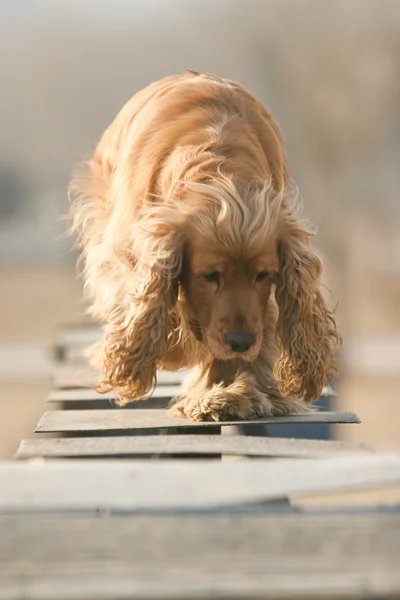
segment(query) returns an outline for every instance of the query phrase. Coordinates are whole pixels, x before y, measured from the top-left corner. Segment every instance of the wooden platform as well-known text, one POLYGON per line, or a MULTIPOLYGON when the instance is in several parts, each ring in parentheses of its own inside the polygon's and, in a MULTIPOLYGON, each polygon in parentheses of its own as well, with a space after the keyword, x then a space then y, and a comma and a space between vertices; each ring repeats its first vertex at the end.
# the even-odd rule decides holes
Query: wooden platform
POLYGON ((25 459, 38 457, 51 458, 135 456, 159 454, 176 455, 220 455, 259 456, 301 458, 321 458, 346 454, 373 453, 372 449, 363 443, 358 445, 343 442, 329 441, 287 439, 235 435, 229 436, 185 434, 183 435, 148 435, 137 437, 109 437, 46 439, 41 438, 22 441, 16 455, 17 459, 25 459))
POLYGON ((250 420, 240 420, 219 422, 211 421, 193 421, 183 418, 170 416, 167 410, 157 409, 147 409, 131 411, 106 410, 87 410, 49 411, 44 413, 35 430, 36 433, 62 432, 111 431, 123 431, 172 428, 207 428, 217 425, 223 427, 231 425, 253 425, 295 423, 359 423, 359 418, 352 412, 318 412, 282 417, 273 417, 250 420))
POLYGON ((220 598, 231 599, 400 598, 400 512, 398 508, 323 512, 292 509, 291 498, 316 494, 374 489, 400 485, 400 456, 375 452, 366 445, 327 440, 267 437, 270 430, 288 422, 299 428, 306 423, 317 431, 327 423, 346 423, 353 428, 361 420, 352 412, 323 411, 289 417, 223 422, 193 422, 169 415, 166 408, 171 396, 178 394, 184 373, 160 373, 153 397, 120 410, 110 403, 114 394, 100 395, 93 389, 98 375, 87 367, 82 349, 99 338, 97 326, 71 326, 60 329, 56 338, 53 387, 47 398, 49 408, 40 419, 32 439, 22 440, 13 462, 0 463, 0 600, 22 598, 28 600, 220 598))
POLYGON ((32 465, 24 462, 17 464, 0 464, 0 510, 10 513, 18 510, 41 511, 117 511, 131 512, 161 510, 212 510, 222 507, 239 507, 298 495, 359 489, 400 484, 400 457, 384 454, 368 456, 334 457, 322 459, 287 459, 242 461, 225 463, 218 461, 199 460, 131 461, 63 461, 32 465))

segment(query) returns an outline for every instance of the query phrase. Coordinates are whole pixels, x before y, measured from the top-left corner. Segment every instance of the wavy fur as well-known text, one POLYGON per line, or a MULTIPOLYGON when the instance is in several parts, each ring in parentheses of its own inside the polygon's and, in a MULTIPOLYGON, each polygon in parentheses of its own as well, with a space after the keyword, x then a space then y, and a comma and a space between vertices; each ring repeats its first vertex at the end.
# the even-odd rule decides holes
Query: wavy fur
POLYGON ((75 177, 71 185, 71 233, 78 236, 86 291, 92 315, 104 324, 104 338, 92 352, 92 361, 103 373, 100 390, 115 390, 121 404, 143 397, 155 386, 157 368, 197 367, 196 380, 175 403, 173 410, 195 419, 219 419, 307 411, 306 403, 316 398, 335 373, 334 351, 339 339, 332 311, 326 306, 318 286, 322 263, 310 246, 311 231, 301 219, 295 202, 291 199, 285 151, 281 133, 271 114, 256 98, 238 84, 209 75, 191 72, 156 82, 132 98, 104 134, 90 162, 75 177), (241 355, 226 346, 226 334, 230 331, 254 331, 256 342, 241 355))

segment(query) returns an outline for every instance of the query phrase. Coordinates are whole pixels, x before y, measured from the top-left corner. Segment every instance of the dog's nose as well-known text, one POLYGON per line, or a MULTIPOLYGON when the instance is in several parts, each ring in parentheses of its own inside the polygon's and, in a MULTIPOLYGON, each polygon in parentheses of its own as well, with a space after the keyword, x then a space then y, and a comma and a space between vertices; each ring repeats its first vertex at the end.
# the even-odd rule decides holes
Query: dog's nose
POLYGON ((225 341, 230 347, 232 351, 240 353, 247 351, 256 341, 256 335, 251 332, 230 332, 225 335, 225 341))

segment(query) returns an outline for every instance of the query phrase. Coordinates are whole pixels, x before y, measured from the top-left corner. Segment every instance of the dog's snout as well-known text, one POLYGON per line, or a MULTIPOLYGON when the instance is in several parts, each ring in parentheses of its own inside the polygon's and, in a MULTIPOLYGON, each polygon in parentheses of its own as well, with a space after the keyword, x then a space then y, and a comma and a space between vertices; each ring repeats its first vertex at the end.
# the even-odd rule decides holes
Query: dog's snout
POLYGON ((230 347, 232 351, 240 353, 247 351, 251 346, 255 344, 256 340, 256 334, 249 332, 230 332, 225 335, 225 341, 230 347))

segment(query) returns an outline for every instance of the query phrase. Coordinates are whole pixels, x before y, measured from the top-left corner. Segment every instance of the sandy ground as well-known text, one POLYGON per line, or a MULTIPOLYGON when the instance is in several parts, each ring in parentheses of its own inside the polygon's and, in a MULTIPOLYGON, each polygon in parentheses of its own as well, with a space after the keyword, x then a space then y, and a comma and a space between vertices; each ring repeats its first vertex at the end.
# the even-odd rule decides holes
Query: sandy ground
MULTIPOLYGON (((7 271, 3 269, 0 273, 1 304, 0 317, 0 344, 3 350, 14 348, 14 357, 16 344, 25 341, 41 345, 50 343, 57 325, 63 322, 74 322, 84 319, 84 314, 81 299, 81 287, 72 271, 41 270, 7 271)), ((356 411, 363 424, 336 427, 336 438, 344 440, 369 443, 377 450, 400 451, 400 404, 399 400, 400 374, 372 375, 361 372, 349 372, 341 384, 336 408, 356 411)), ((46 408, 44 399, 49 388, 47 373, 39 373, 30 365, 24 378, 15 375, 15 369, 3 369, 0 374, 0 459, 7 459, 11 457, 23 437, 29 437, 38 419, 46 408), (36 373, 35 377, 28 373, 36 373)), ((386 503, 400 502, 400 489, 390 491, 327 497, 299 501, 299 503, 319 504, 386 503)))

